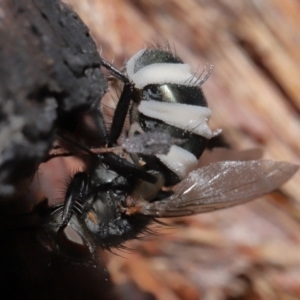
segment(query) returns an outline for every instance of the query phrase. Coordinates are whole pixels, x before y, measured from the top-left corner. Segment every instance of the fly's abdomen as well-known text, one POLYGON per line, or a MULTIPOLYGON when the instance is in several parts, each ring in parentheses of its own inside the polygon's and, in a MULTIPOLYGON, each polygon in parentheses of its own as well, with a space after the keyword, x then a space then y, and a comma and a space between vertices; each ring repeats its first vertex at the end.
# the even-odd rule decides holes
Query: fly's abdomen
POLYGON ((131 120, 132 124, 138 124, 143 131, 148 131, 160 129, 165 130, 174 138, 182 140, 181 145, 172 145, 168 154, 164 155, 156 155, 156 158, 143 158, 151 168, 162 169, 166 172, 172 172, 172 179, 170 185, 183 179, 192 168, 196 166, 198 160, 205 148, 208 140, 220 132, 218 131, 212 132, 208 124, 208 121, 211 115, 211 110, 207 107, 207 103, 204 95, 200 87, 204 80, 196 77, 191 73, 189 65, 184 63, 172 53, 161 49, 147 49, 140 51, 129 60, 126 65, 126 71, 129 78, 134 84, 136 99, 134 99, 136 104, 133 109, 131 115, 131 120), (160 166, 162 162, 164 167, 160 166))

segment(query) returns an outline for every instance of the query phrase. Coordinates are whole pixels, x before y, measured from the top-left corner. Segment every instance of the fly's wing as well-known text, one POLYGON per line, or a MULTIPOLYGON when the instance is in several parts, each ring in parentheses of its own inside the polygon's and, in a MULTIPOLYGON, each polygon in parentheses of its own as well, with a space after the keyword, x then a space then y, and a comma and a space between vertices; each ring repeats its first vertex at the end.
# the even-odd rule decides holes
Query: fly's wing
POLYGON ((198 165, 200 167, 207 166, 212 163, 216 162, 225 161, 241 161, 256 160, 261 159, 263 153, 262 149, 256 148, 249 149, 245 150, 239 150, 223 148, 215 148, 211 150, 205 150, 201 156, 198 165))
POLYGON ((254 160, 250 161, 233 161, 217 162, 198 169, 190 173, 189 176, 175 187, 174 194, 164 200, 143 204, 140 208, 140 213, 147 215, 159 217, 166 217, 185 216, 193 214, 202 213, 225 208, 243 203, 268 193, 276 189, 291 177, 298 170, 298 166, 284 162, 277 162, 269 160, 254 160))

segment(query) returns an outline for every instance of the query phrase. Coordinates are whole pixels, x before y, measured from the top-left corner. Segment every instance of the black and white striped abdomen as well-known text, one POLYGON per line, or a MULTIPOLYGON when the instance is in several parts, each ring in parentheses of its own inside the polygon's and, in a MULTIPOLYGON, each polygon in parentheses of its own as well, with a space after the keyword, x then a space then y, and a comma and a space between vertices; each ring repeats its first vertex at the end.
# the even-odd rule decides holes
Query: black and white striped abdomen
POLYGON ((212 132, 208 124, 208 121, 211 115, 211 110, 207 107, 207 103, 203 93, 200 87, 202 81, 191 73, 190 66, 170 52, 160 49, 144 49, 135 54, 126 64, 126 72, 129 79, 134 83, 135 89, 135 100, 136 105, 131 115, 131 122, 136 125, 136 123, 145 131, 154 130, 159 128, 168 131, 175 138, 183 139, 185 142, 179 146, 173 145, 167 155, 157 155, 158 159, 178 176, 179 180, 183 179, 191 168, 197 165, 198 159, 206 147, 207 140, 219 133, 219 131, 212 132))

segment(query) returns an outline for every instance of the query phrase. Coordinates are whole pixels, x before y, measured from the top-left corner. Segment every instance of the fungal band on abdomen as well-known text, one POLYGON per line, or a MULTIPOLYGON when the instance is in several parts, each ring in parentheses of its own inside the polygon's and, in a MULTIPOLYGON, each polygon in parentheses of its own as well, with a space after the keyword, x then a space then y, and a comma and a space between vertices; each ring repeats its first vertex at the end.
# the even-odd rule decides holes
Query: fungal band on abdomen
POLYGON ((221 129, 217 129, 216 131, 212 131, 208 125, 208 121, 211 115, 211 110, 206 107, 177 103, 162 102, 158 101, 151 100, 149 101, 142 101, 138 107, 139 112, 149 117, 162 121, 167 124, 187 131, 204 137, 209 139, 215 136, 221 132, 221 129))
POLYGON ((185 178, 186 175, 196 166, 197 166, 198 160, 192 153, 178 146, 174 145, 172 145, 168 154, 166 155, 156 155, 164 165, 165 165, 171 170, 181 179, 185 178))
POLYGON ((163 83, 176 84, 190 86, 198 86, 201 81, 195 76, 191 72, 191 68, 189 64, 179 63, 155 63, 144 66, 136 71, 135 70, 136 65, 139 58, 144 54, 146 50, 144 49, 135 54, 126 64, 126 70, 127 74, 130 79, 134 84, 136 88, 141 89, 150 84, 165 84, 163 83))
POLYGON ((137 72, 130 75, 130 79, 134 82, 136 88, 142 89, 146 86, 150 84, 176 84, 190 86, 199 86, 199 79, 191 74, 190 65, 186 64, 157 63, 150 65, 146 66, 137 72))

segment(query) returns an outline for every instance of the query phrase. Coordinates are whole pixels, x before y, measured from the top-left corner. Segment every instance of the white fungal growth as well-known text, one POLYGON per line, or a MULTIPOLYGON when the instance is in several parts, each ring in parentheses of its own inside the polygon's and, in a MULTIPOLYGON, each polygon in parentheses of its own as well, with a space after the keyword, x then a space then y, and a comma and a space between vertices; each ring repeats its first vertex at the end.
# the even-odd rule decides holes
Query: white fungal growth
POLYGON ((150 84, 164 84, 164 83, 185 85, 190 86, 198 86, 200 81, 199 82, 199 78, 195 77, 191 72, 191 68, 189 64, 167 63, 158 63, 145 66, 136 72, 134 70, 137 60, 143 55, 146 50, 145 49, 138 52, 133 56, 129 60, 126 65, 126 71, 129 78, 135 85, 136 88, 141 89, 150 84))
POLYGON ((139 112, 149 117, 157 119, 162 121, 165 123, 190 132, 204 137, 209 139, 215 136, 221 132, 221 128, 213 132, 208 125, 208 121, 211 115, 211 110, 206 107, 177 103, 162 102, 151 100, 149 101, 142 101, 138 107, 139 112))
POLYGON ((181 179, 185 178, 191 169, 195 167, 196 166, 198 161, 197 159, 193 154, 186 150, 178 146, 174 145, 172 145, 167 155, 156 155, 160 160, 160 161, 164 164, 171 170, 181 179))

